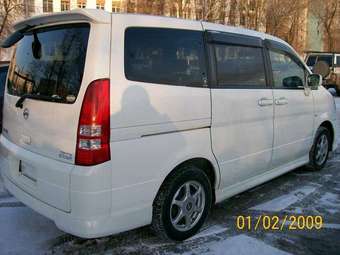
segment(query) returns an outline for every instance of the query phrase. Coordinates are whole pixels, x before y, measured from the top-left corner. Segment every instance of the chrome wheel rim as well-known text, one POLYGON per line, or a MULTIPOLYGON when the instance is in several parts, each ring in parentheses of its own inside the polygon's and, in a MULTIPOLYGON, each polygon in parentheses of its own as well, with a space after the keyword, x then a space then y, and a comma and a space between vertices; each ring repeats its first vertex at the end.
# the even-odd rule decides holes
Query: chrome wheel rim
POLYGON ((173 227, 177 230, 182 232, 187 231, 191 229, 195 226, 202 216, 205 207, 206 199, 206 195, 203 186, 199 183, 195 181, 188 181, 181 186, 177 191, 174 196, 170 208, 170 217, 173 227))
POLYGON ((329 146, 327 136, 324 134, 322 134, 319 138, 316 145, 316 157, 315 155, 316 162, 318 165, 322 165, 325 161, 327 157, 329 146))

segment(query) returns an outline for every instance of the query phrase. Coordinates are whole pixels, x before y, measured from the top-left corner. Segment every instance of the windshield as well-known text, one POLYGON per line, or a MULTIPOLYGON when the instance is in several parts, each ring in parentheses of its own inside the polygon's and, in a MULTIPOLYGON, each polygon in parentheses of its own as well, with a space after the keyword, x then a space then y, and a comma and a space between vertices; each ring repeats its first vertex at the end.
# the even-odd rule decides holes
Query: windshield
POLYGON ((90 25, 86 24, 71 24, 69 25, 56 26, 45 28, 37 29, 27 33, 24 36, 17 45, 10 66, 8 78, 8 93, 17 96, 21 96, 26 94, 41 95, 42 100, 46 100, 56 98, 61 99, 57 102, 68 103, 73 103, 77 97, 82 80, 85 62, 90 25))
POLYGON ((317 57, 318 56, 309 56, 307 60, 307 66, 311 67, 315 65, 317 57))
POLYGON ((333 59, 332 55, 322 55, 318 57, 318 62, 323 61, 327 63, 329 67, 333 66, 333 59))

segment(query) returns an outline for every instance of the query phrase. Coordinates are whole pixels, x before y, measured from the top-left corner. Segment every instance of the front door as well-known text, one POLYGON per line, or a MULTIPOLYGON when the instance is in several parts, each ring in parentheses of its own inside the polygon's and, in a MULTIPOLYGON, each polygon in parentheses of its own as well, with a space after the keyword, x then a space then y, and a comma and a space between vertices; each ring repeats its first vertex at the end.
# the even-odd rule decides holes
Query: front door
POLYGON ((274 101, 274 142, 273 151, 272 168, 274 168, 293 162, 291 161, 307 160, 313 137, 314 121, 314 117, 313 96, 306 83, 307 70, 297 56, 292 52, 279 47, 271 47, 269 50, 269 57, 272 69, 272 77, 274 101))

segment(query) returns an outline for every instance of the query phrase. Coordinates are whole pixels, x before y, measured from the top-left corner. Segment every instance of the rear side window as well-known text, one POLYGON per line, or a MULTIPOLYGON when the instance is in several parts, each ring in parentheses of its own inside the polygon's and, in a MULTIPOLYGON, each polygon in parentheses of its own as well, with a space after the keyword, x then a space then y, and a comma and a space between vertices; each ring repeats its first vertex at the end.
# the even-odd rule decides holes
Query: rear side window
POLYGON ((56 26, 45 28, 37 29, 25 34, 25 35, 18 43, 10 66, 8 80, 8 93, 12 95, 19 96, 26 94, 30 94, 42 96, 42 100, 52 101, 64 103, 73 103, 78 95, 83 75, 90 27, 88 24, 73 24, 71 25, 56 26))
POLYGON ((265 87, 266 85, 265 70, 262 49, 253 47, 241 46, 219 44, 215 44, 215 52, 217 68, 217 78, 219 87, 265 87))
POLYGON ((125 75, 128 80, 153 83, 188 86, 196 86, 201 87, 205 85, 206 75, 204 60, 204 54, 203 35, 201 31, 182 30, 157 28, 128 28, 125 33, 125 75))
POLYGON ((340 56, 337 56, 336 59, 336 64, 339 68, 340 66, 340 56))

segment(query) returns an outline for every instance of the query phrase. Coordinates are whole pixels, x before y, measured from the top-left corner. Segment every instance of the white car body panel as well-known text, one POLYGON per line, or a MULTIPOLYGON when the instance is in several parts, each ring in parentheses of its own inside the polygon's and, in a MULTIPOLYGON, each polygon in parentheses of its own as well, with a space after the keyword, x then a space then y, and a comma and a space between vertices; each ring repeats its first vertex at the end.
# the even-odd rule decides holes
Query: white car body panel
MULTIPOLYGON (((66 105, 26 99, 25 107, 29 108, 31 122, 22 120, 22 111, 14 106, 18 98, 6 94, 4 108, 4 134, 0 137, 2 175, 9 191, 25 204, 54 221, 59 228, 69 233, 86 238, 105 236, 150 224, 152 219, 153 202, 165 178, 179 165, 186 161, 199 158, 209 161, 213 168, 215 201, 219 202, 226 198, 257 185, 307 163, 309 151, 317 129, 325 120, 335 126, 335 106, 329 93, 323 88, 313 89, 307 97, 302 89, 294 92, 268 89, 259 90, 235 89, 220 90, 216 89, 153 84, 127 80, 124 71, 124 35, 126 27, 148 27, 184 29, 200 31, 207 30, 244 34, 277 41, 291 47, 280 39, 259 32, 207 23, 169 18, 138 15, 113 14, 92 10, 78 10, 34 18, 18 23, 15 28, 20 30, 27 24, 44 26, 63 23, 88 22, 91 26, 84 75, 76 103, 66 105), (110 144, 111 160, 101 164, 87 167, 75 165, 74 157, 76 146, 78 120, 82 103, 87 86, 95 79, 110 78, 110 144), (286 96, 292 105, 280 108, 275 106, 259 107, 257 101, 263 97, 274 98, 286 96), (27 177, 17 174, 20 160, 31 167, 31 173, 36 180, 29 184, 27 177), (71 154, 71 160, 60 157, 60 151, 71 154)), ((333 149, 337 146, 334 138, 333 149)))
POLYGON ((287 104, 281 105, 274 104, 274 140, 272 164, 271 168, 275 168, 281 166, 290 161, 299 159, 303 156, 308 154, 313 142, 314 120, 314 114, 313 97, 312 93, 308 93, 304 90, 273 89, 274 100, 284 97, 287 101, 287 104), (295 132, 291 132, 293 128, 295 132))
POLYGON ((273 138, 273 105, 260 107, 257 102, 263 98, 267 98, 272 99, 272 89, 212 89, 212 120, 211 133, 213 149, 220 166, 222 179, 221 184, 222 187, 227 187, 263 173, 270 167, 272 154, 273 138))

